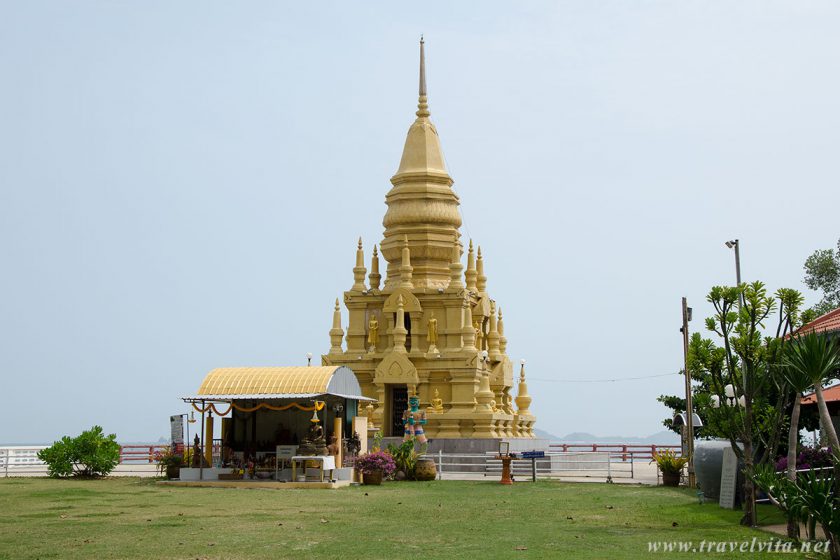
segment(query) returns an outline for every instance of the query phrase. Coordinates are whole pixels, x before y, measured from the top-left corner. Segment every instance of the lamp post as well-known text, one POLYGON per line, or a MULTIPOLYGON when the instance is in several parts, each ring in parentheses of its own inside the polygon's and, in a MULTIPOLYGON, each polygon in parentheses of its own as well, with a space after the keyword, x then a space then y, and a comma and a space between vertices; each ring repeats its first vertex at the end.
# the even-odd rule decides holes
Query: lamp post
POLYGON ((687 300, 684 296, 682 299, 682 327, 679 329, 683 336, 684 356, 685 389, 686 401, 686 450, 688 457, 688 484, 690 488, 696 487, 694 464, 694 436, 693 413, 691 377, 688 365, 688 354, 689 340, 688 323, 691 319, 692 309, 687 306, 687 300))
MULTIPOLYGON (((740 246, 738 238, 733 240, 727 241, 725 243, 726 247, 730 249, 734 249, 735 255, 736 272, 736 276, 737 286, 740 287, 741 283, 740 258, 740 254, 739 250, 740 246)), ((743 295, 740 295, 739 300, 741 306, 743 306, 743 295)))
POLYGON ((306 354, 307 362, 307 366, 310 367, 311 367, 311 362, 313 355, 312 353, 308 353, 306 354))

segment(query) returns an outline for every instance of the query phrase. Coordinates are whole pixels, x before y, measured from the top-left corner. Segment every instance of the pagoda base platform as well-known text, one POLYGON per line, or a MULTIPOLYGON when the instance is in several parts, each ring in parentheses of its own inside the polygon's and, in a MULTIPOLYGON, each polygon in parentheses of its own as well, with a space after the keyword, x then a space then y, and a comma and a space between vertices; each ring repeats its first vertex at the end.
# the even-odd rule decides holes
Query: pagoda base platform
MULTIPOLYGON (((508 442, 510 453, 520 453, 524 451, 549 451, 550 440, 537 438, 429 438, 426 454, 431 455, 441 451, 445 454, 476 454, 499 453, 499 442, 508 442)), ((400 445, 404 439, 396 437, 382 438, 382 446, 385 450, 388 444, 400 445)), ((374 445, 371 437, 368 442, 368 450, 374 445)))

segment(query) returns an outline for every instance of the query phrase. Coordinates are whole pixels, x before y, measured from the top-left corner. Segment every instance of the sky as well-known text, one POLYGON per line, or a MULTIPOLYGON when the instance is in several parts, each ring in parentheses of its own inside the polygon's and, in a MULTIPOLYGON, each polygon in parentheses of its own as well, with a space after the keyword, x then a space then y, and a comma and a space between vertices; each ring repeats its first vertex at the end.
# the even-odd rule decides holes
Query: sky
POLYGON ((503 309, 510 359, 525 359, 537 427, 554 434, 647 435, 659 431, 667 411, 655 397, 682 392, 681 296, 695 309, 691 331, 702 330, 709 287, 735 282, 734 255, 723 242, 740 239, 743 280, 803 290, 809 305, 820 298, 802 285, 804 259, 816 249, 834 247, 840 234, 837 220, 840 140, 839 3, 812 1, 640 1, 485 3, 129 1, 28 2, 0 0, 0 374, 5 421, 0 424, 0 443, 45 443, 99 424, 123 441, 152 441, 168 433, 168 416, 188 411, 178 397, 194 393, 206 373, 215 366, 304 365, 306 352, 327 353, 334 300, 352 285, 356 240, 362 236, 367 251, 382 239, 384 202, 417 103, 418 36, 425 34, 429 104, 461 205, 463 235, 482 245, 489 291, 503 309))

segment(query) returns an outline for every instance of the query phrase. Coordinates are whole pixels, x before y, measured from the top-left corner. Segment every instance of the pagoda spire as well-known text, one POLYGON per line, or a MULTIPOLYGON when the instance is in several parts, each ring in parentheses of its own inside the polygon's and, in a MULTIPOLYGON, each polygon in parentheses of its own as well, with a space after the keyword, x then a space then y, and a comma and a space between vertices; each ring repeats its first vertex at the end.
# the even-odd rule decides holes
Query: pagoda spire
POLYGON ((380 287, 381 275, 379 272, 379 258, 376 244, 374 244, 372 257, 371 262, 371 271, 369 275, 370 288, 373 290, 379 290, 380 287))
POLYGON ((329 333, 331 342, 330 354, 339 354, 343 352, 342 345, 342 341, 344 336, 344 332, 341 326, 341 314, 339 300, 337 297, 335 303, 332 328, 329 333))
POLYGON ((358 245, 356 253, 356 261, 354 269, 353 267, 354 279, 354 283, 351 289, 353 291, 364 292, 366 289, 364 282, 367 271, 364 264, 364 254, 361 236, 358 241, 358 245))
POLYGON ((465 273, 467 289, 472 292, 477 292, 477 286, 476 284, 477 276, 475 256, 472 239, 470 239, 467 260, 467 268, 465 273))
POLYGON ((481 247, 479 244, 477 252, 477 259, 476 263, 477 281, 476 285, 478 293, 482 293, 486 292, 487 278, 484 272, 484 262, 482 256, 481 247))
POLYGON ((407 235, 404 238, 402 252, 402 262, 400 268, 400 287, 409 289, 413 289, 412 278, 413 267, 411 265, 410 256, 410 252, 407 235))
POLYGON ((464 284, 462 278, 463 266, 460 259, 460 246, 457 237, 455 238, 452 250, 452 258, 449 266, 450 274, 450 280, 448 288, 453 291, 458 291, 464 288, 464 284))
POLYGON ((498 312, 498 323, 497 327, 499 335, 499 349, 502 354, 506 353, 507 340, 504 333, 504 324, 502 310, 500 306, 498 312))
POLYGON ((516 400, 518 414, 521 416, 530 414, 529 407, 532 401, 532 399, 528 392, 527 384, 525 378, 525 361, 524 358, 521 362, 520 379, 518 389, 518 395, 515 400, 516 400))
POLYGON ((427 95, 425 69, 424 38, 421 34, 420 45, 420 58, 419 81, 419 92, 417 117, 425 118, 430 116, 430 111, 428 110, 427 95))
POLYGON ((476 337, 476 331, 473 325, 472 310, 472 305, 469 294, 465 293, 462 308, 463 315, 462 324, 463 350, 469 352, 478 350, 475 345, 476 337))
POLYGON ((499 360, 500 348, 500 335, 498 331, 498 322, 496 310, 496 305, 495 301, 491 300, 490 305, 490 311, 489 332, 487 336, 489 353, 492 360, 499 360))
POLYGON ((407 351, 405 344, 408 332, 404 325, 405 321, 404 301, 401 293, 399 294, 397 300, 397 308, 395 320, 395 326, 393 330, 393 338, 394 344, 393 351, 399 353, 406 353, 407 351))
POLYGON ((398 169, 391 179, 392 188, 386 196, 387 211, 383 219, 384 237, 379 246, 382 255, 388 263, 384 289, 393 289, 400 284, 401 251, 404 239, 407 234, 413 264, 413 286, 418 289, 446 289, 450 280, 449 238, 460 236, 458 230, 462 223, 458 208, 460 199, 451 188, 453 181, 447 170, 437 131, 430 118, 426 78, 425 43, 421 38, 418 98, 416 117, 408 130, 398 169))

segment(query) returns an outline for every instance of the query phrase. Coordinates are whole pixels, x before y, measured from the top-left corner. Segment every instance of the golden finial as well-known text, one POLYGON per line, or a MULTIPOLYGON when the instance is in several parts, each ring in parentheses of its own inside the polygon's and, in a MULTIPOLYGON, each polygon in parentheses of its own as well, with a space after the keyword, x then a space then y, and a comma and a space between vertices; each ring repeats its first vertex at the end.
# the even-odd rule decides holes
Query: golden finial
POLYGON ((450 276, 449 289, 453 291, 457 291, 464 287, 462 277, 463 266, 460 261, 460 248, 457 235, 455 235, 453 244, 451 261, 449 266, 450 272, 450 276))
POLYGON ((412 278, 413 267, 411 265, 410 256, 410 252, 407 235, 404 235, 404 238, 402 252, 402 262, 399 269, 400 275, 400 286, 409 289, 413 289, 412 278))
POLYGON ((477 291, 476 280, 477 276, 475 256, 472 239, 470 239, 467 258, 467 267, 465 272, 466 286, 469 291, 475 292, 477 291))
POLYGON ((429 117, 430 113, 428 109, 427 98, 427 92, 425 72, 424 38, 421 34, 420 47, 420 62, 419 85, 419 95, 417 116, 421 118, 429 117))
POLYGON ((345 333, 341 327, 341 314, 340 310, 339 299, 336 298, 333 316, 332 328, 329 332, 331 343, 330 354, 342 353, 342 341, 345 333))
POLYGON ((477 291, 481 293, 486 291, 486 286, 487 278, 484 273, 484 262, 482 256, 481 247, 479 244, 477 254, 477 281, 476 288, 477 286, 477 291))
POLYGON ((354 269, 353 267, 354 279, 354 283, 351 289, 354 291, 364 292, 366 289, 364 283, 367 271, 364 265, 364 255, 362 242, 362 238, 360 236, 356 253, 356 261, 354 269))
POLYGON ((378 290, 380 286, 381 276, 379 272, 379 256, 376 244, 375 246, 374 244, 371 262, 371 269, 370 273, 368 277, 369 278, 370 288, 373 290, 378 290))

